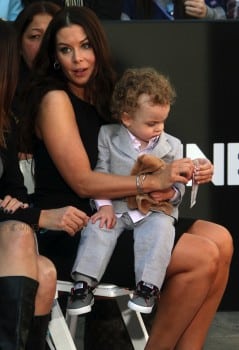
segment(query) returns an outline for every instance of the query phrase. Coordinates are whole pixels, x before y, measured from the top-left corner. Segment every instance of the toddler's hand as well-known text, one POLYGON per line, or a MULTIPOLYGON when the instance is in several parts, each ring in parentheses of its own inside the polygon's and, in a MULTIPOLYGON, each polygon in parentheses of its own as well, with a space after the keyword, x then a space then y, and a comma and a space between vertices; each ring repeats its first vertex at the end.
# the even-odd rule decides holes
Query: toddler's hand
POLYGON ((99 228, 104 228, 104 226, 108 229, 110 229, 114 227, 116 223, 116 218, 114 210, 112 206, 110 205, 105 205, 101 207, 100 207, 97 213, 93 214, 91 218, 92 223, 94 223, 98 220, 100 220, 99 228))

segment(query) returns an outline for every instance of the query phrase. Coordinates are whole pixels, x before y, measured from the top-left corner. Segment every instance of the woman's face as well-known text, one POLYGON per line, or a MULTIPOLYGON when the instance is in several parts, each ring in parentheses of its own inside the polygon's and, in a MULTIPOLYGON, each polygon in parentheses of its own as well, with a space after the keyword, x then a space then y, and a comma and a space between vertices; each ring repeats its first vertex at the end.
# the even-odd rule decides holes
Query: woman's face
POLYGON ((69 82, 69 85, 73 92, 79 97, 84 98, 84 89, 86 85, 89 81, 95 70, 95 56, 94 51, 88 39, 84 30, 81 26, 77 25, 71 25, 71 26, 62 28, 57 34, 56 39, 56 59, 59 63, 64 74, 69 82))
POLYGON ((52 19, 52 16, 44 13, 45 14, 38 14, 34 16, 32 21, 28 26, 23 34, 22 39, 21 52, 22 56, 26 63, 29 68, 31 68, 36 55, 37 54, 42 41, 42 39, 47 28, 49 24, 52 19))

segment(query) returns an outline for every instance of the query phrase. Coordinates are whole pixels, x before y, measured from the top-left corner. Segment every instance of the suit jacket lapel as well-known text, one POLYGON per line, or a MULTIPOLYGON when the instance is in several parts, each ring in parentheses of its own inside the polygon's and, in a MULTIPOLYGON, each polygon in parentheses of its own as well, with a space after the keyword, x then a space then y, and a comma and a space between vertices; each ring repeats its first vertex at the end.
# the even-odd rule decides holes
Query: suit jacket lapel
POLYGON ((162 158, 170 152, 171 148, 171 146, 168 141, 167 138, 166 134, 163 131, 161 134, 158 142, 154 149, 153 149, 151 153, 159 158, 162 158))
POLYGON ((129 134, 127 130, 124 126, 120 125, 118 131, 112 139, 112 144, 114 144, 118 149, 118 150, 134 160, 136 160, 138 156, 138 153, 133 146, 132 141, 129 134))

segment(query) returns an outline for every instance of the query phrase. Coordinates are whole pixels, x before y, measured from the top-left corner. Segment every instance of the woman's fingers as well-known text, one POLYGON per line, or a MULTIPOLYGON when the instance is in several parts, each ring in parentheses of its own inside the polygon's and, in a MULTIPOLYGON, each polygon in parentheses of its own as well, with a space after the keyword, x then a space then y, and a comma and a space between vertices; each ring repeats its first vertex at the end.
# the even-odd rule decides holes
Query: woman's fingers
POLYGON ((212 163, 207 159, 206 158, 204 159, 196 159, 193 161, 195 165, 194 174, 195 181, 199 184, 202 183, 206 183, 211 181, 214 173, 214 167, 212 163))
POLYGON ((58 230, 60 227, 60 229, 65 231, 71 235, 73 235, 84 227, 87 223, 89 219, 89 217, 82 211, 76 208, 69 206, 70 207, 66 207, 58 209, 60 212, 60 217, 58 230))
POLYGON ((17 209, 21 208, 24 209, 28 207, 29 207, 28 203, 24 203, 15 198, 14 198, 9 195, 8 195, 3 198, 5 199, 0 200, 0 208, 6 212, 9 213, 14 213, 17 209))

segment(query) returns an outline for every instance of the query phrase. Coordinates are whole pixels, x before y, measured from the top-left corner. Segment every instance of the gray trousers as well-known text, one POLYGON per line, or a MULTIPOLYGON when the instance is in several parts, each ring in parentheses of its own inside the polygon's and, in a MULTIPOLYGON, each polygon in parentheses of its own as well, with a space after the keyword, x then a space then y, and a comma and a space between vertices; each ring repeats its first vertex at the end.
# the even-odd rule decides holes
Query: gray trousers
MULTIPOLYGON (((116 245, 118 237, 126 229, 134 230, 134 247, 136 284, 141 281, 147 282, 157 286, 160 290, 164 280, 167 267, 169 263, 174 242, 175 235, 174 218, 159 212, 153 212, 140 221, 133 223, 129 215, 125 213, 118 219, 114 229, 99 228, 99 219, 94 225, 90 220, 87 227, 82 230, 82 234, 76 257, 72 271, 72 276, 74 279, 74 273, 78 273, 89 276, 99 282, 104 273, 116 245)), ((122 261, 124 258, 123 251, 122 253, 122 261)))

